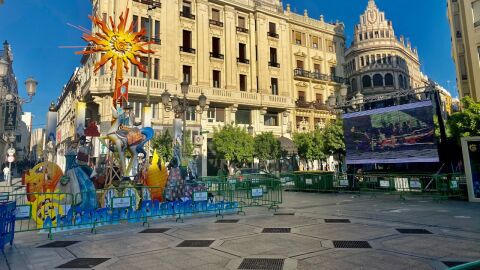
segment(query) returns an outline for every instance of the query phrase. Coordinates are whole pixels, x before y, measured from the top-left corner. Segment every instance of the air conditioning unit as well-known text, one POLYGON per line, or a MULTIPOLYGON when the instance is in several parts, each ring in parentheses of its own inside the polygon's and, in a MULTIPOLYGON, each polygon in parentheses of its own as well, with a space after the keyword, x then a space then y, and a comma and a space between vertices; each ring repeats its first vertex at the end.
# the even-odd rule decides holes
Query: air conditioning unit
POLYGON ((197 145, 203 145, 203 136, 201 135, 197 135, 195 136, 194 137, 194 144, 197 145))

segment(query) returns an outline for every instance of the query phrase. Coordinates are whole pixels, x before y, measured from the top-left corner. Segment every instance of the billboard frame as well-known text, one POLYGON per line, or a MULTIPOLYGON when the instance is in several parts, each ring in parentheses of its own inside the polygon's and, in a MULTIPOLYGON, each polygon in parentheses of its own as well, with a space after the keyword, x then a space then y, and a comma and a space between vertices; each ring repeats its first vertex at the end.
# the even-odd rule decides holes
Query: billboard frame
POLYGON ((468 149, 468 143, 471 142, 478 142, 480 145, 480 136, 476 136, 478 137, 467 137, 461 138, 461 143, 464 162, 465 173, 466 175, 467 186, 469 202, 475 202, 480 203, 480 198, 475 198, 473 187, 473 174, 471 165, 471 161, 468 149))

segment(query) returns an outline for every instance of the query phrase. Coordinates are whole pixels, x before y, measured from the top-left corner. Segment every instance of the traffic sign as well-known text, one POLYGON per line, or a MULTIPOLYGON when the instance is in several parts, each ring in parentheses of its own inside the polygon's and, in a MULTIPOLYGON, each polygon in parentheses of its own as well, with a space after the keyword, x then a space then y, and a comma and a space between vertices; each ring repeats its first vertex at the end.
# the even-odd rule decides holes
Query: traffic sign
POLYGON ((8 162, 11 163, 15 161, 15 157, 13 156, 8 156, 7 159, 8 162))

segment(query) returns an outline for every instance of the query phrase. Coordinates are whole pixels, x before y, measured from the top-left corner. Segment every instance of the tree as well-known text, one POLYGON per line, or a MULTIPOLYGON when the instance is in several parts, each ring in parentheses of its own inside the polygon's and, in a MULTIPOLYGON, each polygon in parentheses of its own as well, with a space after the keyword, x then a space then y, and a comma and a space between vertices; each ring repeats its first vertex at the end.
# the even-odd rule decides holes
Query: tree
POLYGON ((151 141, 152 148, 156 150, 158 154, 162 157, 163 161, 167 162, 171 160, 173 156, 173 138, 168 131, 166 131, 162 134, 156 135, 151 141))
POLYGON ((301 158, 305 160, 307 164, 307 169, 309 169, 309 165, 311 160, 313 159, 313 155, 312 153, 314 152, 313 147, 313 138, 312 133, 295 133, 293 136, 293 141, 298 150, 298 154, 301 158))
POLYGON ((458 140, 462 137, 476 136, 480 136, 480 102, 476 102, 470 97, 465 97, 462 101, 463 107, 463 111, 452 114, 447 123, 450 133, 452 137, 458 140))
POLYGON ((332 154, 338 154, 338 161, 341 169, 342 165, 342 155, 344 155, 346 150, 343 129, 343 121, 337 120, 333 123, 329 123, 323 131, 324 147, 325 153, 332 154))
POLYGON ((279 159, 281 154, 281 148, 280 143, 275 137, 272 132, 264 132, 254 137, 254 156, 259 159, 260 163, 264 165, 266 170, 268 171, 268 160, 274 160, 279 159))
POLYGON ((245 130, 247 129, 231 124, 227 124, 220 128, 214 128, 214 131, 212 140, 213 146, 219 157, 225 159, 229 168, 229 171, 232 172, 234 167, 235 166, 240 163, 250 162, 253 160, 254 148, 254 142, 253 137, 245 130))
POLYGON ((311 155, 313 160, 317 160, 318 161, 320 166, 322 165, 323 161, 325 161, 329 155, 327 151, 326 153, 325 146, 324 130, 318 129, 317 129, 311 133, 312 138, 312 150, 311 148, 312 153, 311 155))

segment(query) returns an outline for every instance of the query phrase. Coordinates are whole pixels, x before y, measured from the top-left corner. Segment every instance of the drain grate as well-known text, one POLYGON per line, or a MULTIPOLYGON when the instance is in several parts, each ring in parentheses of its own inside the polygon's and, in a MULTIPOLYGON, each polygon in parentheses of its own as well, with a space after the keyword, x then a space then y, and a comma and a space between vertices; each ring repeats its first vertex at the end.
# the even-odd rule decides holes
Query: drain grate
POLYGON ((138 232, 141 233, 164 233, 171 229, 169 228, 149 228, 151 229, 146 229, 142 231, 138 232))
POLYGON ((296 214, 294 213, 274 213, 274 216, 293 216, 296 214))
POLYGON ((350 220, 348 219, 324 219, 325 223, 350 223, 350 220))
POLYGON ((262 232, 263 233, 289 233, 291 232, 291 228, 264 228, 262 232))
POLYGON ((446 265, 446 266, 450 268, 453 267, 465 264, 469 263, 468 262, 454 261, 442 261, 442 263, 446 265))
POLYGON ((81 241, 56 241, 37 247, 38 248, 62 248, 70 246, 76 243, 80 242, 81 241))
POLYGON ((431 232, 425 229, 395 229, 399 232, 403 234, 432 234, 431 232))
POLYGON ((282 270, 284 265, 284 259, 269 259, 261 258, 263 259, 257 258, 247 258, 242 260, 242 262, 238 268, 239 269, 261 270, 282 270))
POLYGON ((215 241, 213 240, 186 240, 182 242, 176 247, 208 247, 215 241))
POLYGON ((334 240, 333 243, 334 247, 337 248, 371 248, 370 244, 366 241, 342 241, 334 240))
POLYGON ((110 259, 111 258, 76 258, 66 263, 56 267, 57 268, 85 268, 87 269, 92 268, 110 259))
POLYGON ((226 224, 237 223, 240 221, 237 219, 220 219, 222 220, 218 220, 214 223, 221 223, 226 224))

